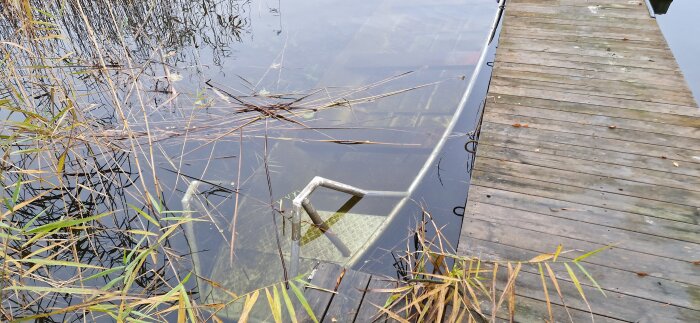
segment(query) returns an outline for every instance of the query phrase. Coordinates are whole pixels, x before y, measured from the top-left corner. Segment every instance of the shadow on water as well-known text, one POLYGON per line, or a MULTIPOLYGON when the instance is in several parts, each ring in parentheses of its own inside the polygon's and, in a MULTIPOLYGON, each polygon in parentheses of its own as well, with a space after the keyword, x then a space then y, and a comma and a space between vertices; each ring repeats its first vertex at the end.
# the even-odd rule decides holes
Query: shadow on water
MULTIPOLYGON (((0 29, 4 42, 0 93, 2 134, 3 230, 8 237, 5 254, 17 264, 8 281, 19 282, 15 296, 3 297, 3 308, 18 308, 4 318, 25 316, 106 298, 102 312, 117 312, 130 294, 138 312, 154 313, 174 302, 148 303, 180 287, 189 290, 194 302, 215 308, 231 299, 230 291, 239 294, 284 279, 289 257, 292 198, 315 176, 322 176, 368 190, 407 191, 451 120, 477 62, 495 10, 492 0, 454 0, 432 3, 393 0, 350 3, 328 0, 294 4, 274 1, 157 1, 127 2, 70 0, 66 1, 30 1, 29 9, 3 2, 0 29), (64 288, 99 288, 108 285, 109 297, 65 292, 64 288), (191 212, 183 212, 187 191, 192 192, 191 212), (36 258, 64 262, 45 263, 45 269, 38 270, 36 258), (51 288, 51 293, 37 294, 33 287, 51 288)), ((390 250, 403 247, 409 227, 427 210, 445 229, 445 234, 456 241, 473 158, 464 148, 474 136, 483 97, 473 97, 425 180, 390 224, 385 217, 401 204, 401 197, 359 199, 322 189, 310 198, 324 220, 355 255, 354 265, 376 272, 392 271, 390 250)), ((309 270, 322 260, 348 264, 349 258, 337 250, 319 230, 305 221, 302 237, 302 268, 309 270)), ((98 319, 96 311, 80 311, 52 315, 54 322, 98 319)), ((233 318, 242 308, 237 304, 220 312, 222 318, 233 318)), ((486 83, 482 79, 476 93, 485 94, 486 83)))

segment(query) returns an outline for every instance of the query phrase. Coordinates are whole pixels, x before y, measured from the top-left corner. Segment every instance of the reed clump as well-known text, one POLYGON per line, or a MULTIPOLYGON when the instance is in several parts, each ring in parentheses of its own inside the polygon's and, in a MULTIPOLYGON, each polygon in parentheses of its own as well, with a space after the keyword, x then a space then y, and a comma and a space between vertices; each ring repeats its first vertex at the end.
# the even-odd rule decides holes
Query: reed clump
POLYGON ((571 310, 566 303, 575 303, 578 308, 583 304, 594 318, 583 286, 593 287, 605 296, 602 288, 584 267, 583 261, 610 246, 573 256, 560 245, 550 253, 540 254, 530 259, 516 260, 497 260, 484 254, 478 257, 458 256, 428 213, 424 212, 423 219, 415 229, 405 252, 397 258, 396 266, 399 274, 398 287, 368 292, 387 293, 387 301, 378 310, 378 315, 391 318, 400 322, 488 322, 525 320, 554 322, 569 320, 573 322, 580 318, 580 310, 571 310), (568 288, 573 288, 579 299, 572 299, 568 288), (567 259, 562 259, 562 254, 567 254, 567 259), (529 300, 524 305, 522 300, 529 300))

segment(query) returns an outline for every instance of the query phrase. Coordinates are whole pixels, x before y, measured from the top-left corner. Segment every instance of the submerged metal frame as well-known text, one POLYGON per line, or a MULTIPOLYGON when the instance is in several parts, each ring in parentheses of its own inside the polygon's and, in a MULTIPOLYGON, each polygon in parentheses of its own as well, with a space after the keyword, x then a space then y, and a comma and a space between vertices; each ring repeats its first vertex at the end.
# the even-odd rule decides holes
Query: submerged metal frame
MULTIPOLYGON (((486 59, 490 44, 493 40, 505 8, 506 0, 499 0, 497 12, 488 35, 485 41, 485 45, 471 77, 468 86, 459 103, 450 122, 435 147, 407 190, 403 192, 397 191, 369 191, 318 176, 312 179, 293 201, 292 230, 290 263, 290 277, 296 277, 299 271, 301 230, 301 217, 302 209, 306 211, 312 220, 344 256, 350 253, 349 249, 343 243, 322 220, 307 198, 317 187, 323 187, 346 193, 358 197, 372 196, 397 197, 402 198, 387 216, 385 221, 372 233, 365 243, 355 254, 351 256, 347 263, 352 266, 366 251, 368 243, 374 240, 385 231, 388 225, 403 207, 408 199, 414 192, 427 173, 445 144, 449 136, 454 130, 458 119, 465 107, 468 99, 474 90, 477 79, 486 63, 486 59)), ((190 209, 190 201, 200 183, 199 181, 194 181, 189 186, 182 202, 185 209, 190 209)))
POLYGON ((355 196, 361 198, 367 196, 379 196, 388 197, 393 196, 406 198, 409 192, 387 191, 368 191, 336 181, 317 176, 316 175, 293 200, 292 224, 290 266, 290 276, 294 277, 298 276, 300 257, 301 233, 301 215, 304 209, 313 222, 345 257, 349 257, 352 255, 350 250, 337 236, 323 220, 313 206, 308 198, 318 187, 323 187, 355 196))
MULTIPOLYGON (((409 198, 415 191, 432 166, 440 152, 446 143, 449 136, 454 130, 460 116, 465 108, 468 99, 474 90, 476 82, 486 62, 489 47, 494 39, 506 5, 507 0, 499 0, 496 15, 492 23, 490 31, 485 40, 485 44, 475 69, 472 74, 467 88, 458 105, 449 124, 443 133, 441 138, 411 184, 406 192, 407 196, 400 201, 389 214, 384 222, 370 237, 367 241, 374 241, 380 234, 384 232, 391 221, 403 207, 409 198)), ((361 258, 367 248, 364 245, 348 262, 351 266, 361 258)))

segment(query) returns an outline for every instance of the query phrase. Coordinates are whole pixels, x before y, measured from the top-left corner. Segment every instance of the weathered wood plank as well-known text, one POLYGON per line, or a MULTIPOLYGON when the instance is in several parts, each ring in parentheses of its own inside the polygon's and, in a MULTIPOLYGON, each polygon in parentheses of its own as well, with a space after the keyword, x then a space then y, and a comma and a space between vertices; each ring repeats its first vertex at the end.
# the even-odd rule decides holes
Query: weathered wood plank
POLYGON ((621 18, 615 19, 602 19, 598 18, 586 19, 576 19, 569 17, 546 15, 525 15, 521 16, 517 13, 508 16, 508 24, 517 24, 524 20, 528 20, 529 22, 543 25, 556 25, 588 26, 605 27, 615 29, 623 27, 629 29, 635 29, 635 32, 644 32, 652 30, 654 31, 658 30, 657 24, 652 20, 628 19, 621 18))
POLYGON ((658 204, 657 207, 670 207, 674 205, 681 207, 696 208, 700 207, 700 192, 680 189, 638 182, 631 180, 588 174, 580 172, 563 170, 533 165, 529 165, 508 161, 504 159, 494 159, 482 157, 483 162, 475 164, 475 170, 536 180, 544 182, 561 184, 591 189, 602 192, 607 193, 607 201, 611 201, 633 197, 645 200, 649 204, 658 204))
MULTIPOLYGON (((607 297, 603 297, 586 279, 580 279, 594 314, 612 317, 631 322, 643 322, 670 321, 687 322, 698 315, 700 306, 692 296, 698 292, 699 286, 677 284, 678 288, 669 291, 663 287, 670 281, 662 279, 653 281, 655 278, 651 276, 641 276, 634 272, 627 272, 624 280, 615 283, 614 279, 626 273, 621 271, 589 264, 583 264, 586 268, 596 272, 591 272, 595 279, 610 281, 613 286, 602 284, 606 290, 607 297), (649 293, 653 298, 646 298, 627 293, 624 289, 635 285, 651 286, 653 293, 649 293), (677 297, 685 297, 690 307, 678 306, 669 304, 668 297, 673 293, 680 293, 677 297), (628 284, 619 284, 623 282, 628 284)), ((468 246, 464 252, 470 254, 477 254, 486 259, 495 260, 530 259, 542 252, 521 249, 516 246, 496 243, 489 239, 468 238, 464 241, 468 246)), ((544 301, 543 287, 537 269, 525 265, 518 279, 516 293, 544 301)), ((560 264, 553 267, 567 306, 586 312, 588 308, 582 300, 566 271, 560 264)), ((548 276, 546 278, 551 301, 557 304, 561 303, 548 276)), ((559 317, 558 321, 568 321, 568 316, 559 317)), ((488 227, 480 227, 474 229, 487 229, 488 227)), ((640 287, 639 291, 644 292, 640 287)))
POLYGON ((593 25, 581 25, 563 24, 559 25, 551 24, 545 24, 534 22, 526 18, 527 19, 514 19, 507 24, 507 28, 503 29, 508 32, 525 29, 536 30, 538 34, 543 31, 545 34, 551 34, 551 32, 558 32, 558 35, 574 35, 592 38, 599 38, 622 39, 653 42, 657 42, 663 40, 663 35, 659 29, 654 29, 646 30, 641 34, 638 29, 623 27, 611 28, 607 26, 593 25))
POLYGON ((690 105, 694 103, 694 99, 690 96, 685 96, 675 91, 649 88, 639 88, 639 86, 631 86, 614 82, 599 81, 593 80, 577 80, 570 78, 558 76, 544 81, 541 76, 535 77, 529 75, 502 73, 501 75, 492 77, 491 85, 521 87, 524 83, 529 88, 548 89, 570 93, 603 96, 607 97, 669 104, 690 105))
MULTIPOLYGON (((700 177, 695 177, 659 171, 627 167, 599 161, 590 161, 542 153, 538 151, 531 151, 514 149, 510 147, 486 147, 482 145, 483 150, 480 157, 548 168, 619 179, 633 179, 637 182, 644 183, 656 186, 663 186, 682 189, 690 191, 700 192, 700 177)), ((673 164, 668 166, 675 168, 673 164)))
MULTIPOLYGON (((700 127, 676 125, 670 126, 663 122, 656 121, 640 120, 636 111, 622 111, 627 113, 622 117, 608 116, 606 112, 598 113, 590 113, 590 111, 586 111, 586 107, 579 107, 579 110, 572 111, 566 108, 555 107, 552 109, 518 105, 498 104, 491 104, 492 111, 503 114, 509 114, 515 116, 522 116, 569 122, 607 128, 611 130, 619 129, 625 129, 649 133, 650 135, 657 134, 685 137, 689 138, 700 139, 700 127)), ((700 122, 700 118, 685 118, 686 122, 696 119, 696 122, 700 122)))
MULTIPOLYGON (((526 124, 528 128, 532 128, 577 134, 588 136, 590 140, 596 140, 600 138, 623 140, 667 147, 684 148, 700 154, 700 139, 656 133, 620 128, 613 124, 605 126, 588 125, 577 122, 564 121, 535 117, 515 115, 499 113, 495 111, 484 116, 485 121, 510 125, 519 124, 526 124)), ((523 127, 513 129, 515 133, 523 127)))
POLYGON ((358 312, 356 322, 386 322, 386 314, 381 314, 377 306, 381 307, 385 305, 386 301, 389 297, 391 293, 381 292, 377 290, 389 289, 397 287, 396 281, 394 280, 374 275, 371 278, 361 305, 358 312))
POLYGON ((520 128, 514 133, 512 124, 508 124, 485 122, 482 125, 482 137, 487 136, 492 132, 504 136, 515 138, 523 138, 545 142, 564 144, 579 147, 595 149, 600 149, 622 153, 632 154, 665 160, 684 162, 697 163, 700 159, 700 155, 695 151, 672 147, 667 147, 629 141, 598 137, 592 138, 592 136, 533 128, 520 128))
MULTIPOLYGON (((475 170, 472 176, 474 185, 522 193, 569 202, 603 207, 609 209, 642 215, 647 217, 652 221, 657 218, 693 224, 698 224, 698 209, 694 207, 650 200, 631 196, 611 193, 579 186, 572 186, 558 183, 546 182, 527 178, 475 170)), ((481 161, 477 158, 477 163, 481 161)))
POLYGON ((607 57, 556 52, 546 51, 536 51, 504 48, 497 52, 497 60, 499 56, 511 57, 514 56, 530 56, 535 55, 541 59, 548 60, 548 59, 575 62, 599 64, 621 67, 631 67, 651 69, 656 69, 670 71, 677 71, 678 67, 670 64, 666 61, 659 62, 648 60, 647 61, 622 57, 607 57))
POLYGON ((613 77, 617 80, 632 82, 642 82, 650 85, 687 87, 685 81, 681 75, 675 71, 654 69, 625 66, 617 66, 606 64, 582 62, 575 62, 548 57, 544 58, 538 55, 538 52, 528 52, 522 51, 517 55, 507 54, 499 55, 495 65, 508 63, 519 66, 524 69, 527 64, 533 68, 557 68, 567 73, 585 73, 588 75, 593 72, 598 73, 604 73, 607 78, 613 77))
POLYGON ((595 105, 606 107, 634 109, 652 112, 666 113, 696 117, 700 116, 700 112, 696 107, 632 100, 574 93, 543 89, 531 88, 518 88, 494 85, 489 89, 490 96, 501 94, 559 101, 566 102, 595 105))
POLYGON ((341 281, 337 289, 337 294, 333 297, 331 302, 324 317, 323 322, 350 322, 354 321, 357 315, 366 290, 370 281, 371 274, 369 274, 353 270, 346 269, 341 277, 341 281))
POLYGON ((552 100, 500 94, 494 94, 488 98, 490 105, 502 105, 531 107, 575 113, 613 117, 668 125, 656 131, 663 131, 666 133, 674 133, 672 129, 677 126, 694 129, 700 128, 700 118, 666 113, 653 112, 631 108, 605 107, 583 103, 567 102, 552 100))
MULTIPOLYGON (((511 225, 519 228, 563 236, 574 239, 591 243, 597 243, 613 245, 617 248, 651 255, 660 258, 666 258, 688 263, 690 259, 700 259, 700 244, 680 241, 676 239, 665 238, 626 230, 611 230, 610 227, 588 222, 586 218, 580 218, 574 219, 558 217, 559 210, 545 214, 526 211, 518 207, 513 208, 499 205, 487 197, 484 202, 474 202, 467 207, 467 215, 471 218, 511 225), (518 222, 512 222, 514 213, 518 216, 518 222)), ((569 210, 561 210, 565 212, 569 210)))
POLYGON ((571 6, 559 5, 559 6, 535 4, 526 4, 515 1, 508 4, 508 9, 512 12, 524 12, 540 14, 556 14, 562 16, 600 17, 613 19, 616 18, 620 18, 649 19, 648 11, 644 10, 630 10, 622 8, 613 8, 609 5, 581 6, 571 6))
MULTIPOLYGON (((574 89, 579 86, 583 89, 589 91, 592 89, 602 89, 609 90, 610 94, 622 98, 626 98, 663 103, 690 105, 695 102, 688 100, 692 97, 689 92, 685 92, 681 90, 674 90, 676 86, 661 84, 645 84, 632 80, 625 80, 623 83, 618 80, 613 80, 598 78, 592 73, 579 73, 582 75, 566 75, 537 71, 528 71, 528 68, 508 68, 497 66, 494 72, 498 72, 501 78, 506 78, 554 83, 558 87, 574 89)), ((567 71, 561 71, 567 74, 574 74, 567 71)), ((564 90, 567 91, 576 93, 576 91, 564 90)))
POLYGON ((490 188, 483 186, 474 185, 470 188, 469 195, 470 203, 486 203, 519 210, 567 219, 575 220, 625 231, 641 233, 684 242, 688 242, 696 245, 700 243, 700 235, 696 234, 700 231, 700 226, 686 223, 657 218, 651 218, 644 215, 614 210, 594 205, 589 205, 559 200, 530 194, 490 188))
MULTIPOLYGON (((516 221, 502 222, 465 216, 464 226, 467 237, 495 242, 501 244, 525 249, 540 253, 550 253, 555 251, 560 244, 567 250, 574 250, 578 252, 570 254, 565 253, 564 258, 574 259, 575 256, 607 246, 604 242, 592 242, 575 239, 563 234, 555 234, 541 230, 536 230, 520 228, 516 221)), ((585 263, 595 264, 609 268, 625 271, 630 275, 635 275, 639 272, 644 272, 648 276, 700 287, 700 277, 697 273, 697 267, 690 262, 658 257, 642 253, 626 250, 613 246, 606 250, 586 259, 585 263)), ((513 261, 526 261, 531 258, 519 258, 507 259, 513 261)), ((518 216, 519 212, 516 210, 511 211, 512 216, 518 216)), ((624 285, 617 288, 630 288, 624 285)), ((469 249, 469 244, 464 246, 469 249)))
MULTIPOLYGON (((636 273, 613 269, 609 267, 588 263, 584 267, 608 294, 610 292, 632 297, 638 297, 665 303, 671 306, 689 309, 696 308, 697 304, 692 298, 688 298, 689 291, 694 291, 698 286, 684 284, 650 276, 641 276, 636 273)), ((480 255, 486 259, 493 260, 516 259, 532 259, 542 252, 523 249, 516 246, 510 246, 486 240, 473 238, 469 240, 469 252, 480 255)), ((581 284, 593 286, 587 279, 583 279, 581 284)), ((599 297, 598 291, 588 296, 599 297)), ((560 277, 566 280, 570 278, 565 275, 560 277)), ((570 260, 565 256, 562 260, 570 260)))
MULTIPOLYGON (((321 263, 316 269, 311 280, 310 284, 318 288, 307 287, 304 293, 305 297, 317 319, 321 321, 326 313, 334 294, 327 291, 336 291, 342 268, 339 265, 330 263, 321 263)), ((303 308, 296 308, 296 313, 299 321, 311 321, 311 318, 303 308)))
POLYGON ((539 40, 535 42, 528 38, 512 37, 508 37, 499 43, 499 48, 503 48, 511 50, 523 50, 539 52, 545 52, 576 55, 605 57, 608 58, 621 58, 636 59, 645 62, 652 60, 656 62, 664 61, 665 64, 672 66, 676 64, 673 55, 665 49, 655 48, 631 48, 627 41, 619 41, 611 40, 599 42, 578 42, 547 40, 539 40))
MULTIPOLYGON (((564 144, 539 140, 534 140, 523 137, 506 136, 493 132, 480 138, 479 145, 483 147, 487 145, 508 148, 523 151, 571 158, 577 160, 599 162, 603 162, 618 166, 658 171, 673 174, 685 175, 700 178, 700 160, 691 164, 690 167, 676 167, 674 163, 678 164, 685 163, 666 158, 662 158, 657 156, 651 157, 633 154, 624 153, 598 148, 593 149, 589 147, 564 144)), ((483 152, 489 148, 484 148, 483 152)))

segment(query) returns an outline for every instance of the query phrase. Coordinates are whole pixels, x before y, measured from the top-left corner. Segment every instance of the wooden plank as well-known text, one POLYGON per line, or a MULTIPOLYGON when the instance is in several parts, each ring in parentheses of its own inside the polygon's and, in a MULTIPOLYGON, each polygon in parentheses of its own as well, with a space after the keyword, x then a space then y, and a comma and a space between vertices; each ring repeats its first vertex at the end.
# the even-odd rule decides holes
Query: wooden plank
POLYGON ((668 147, 615 139, 610 139, 585 135, 540 129, 520 127, 517 131, 513 131, 513 124, 508 124, 485 122, 482 125, 482 137, 488 136, 492 133, 513 138, 522 138, 544 142, 564 144, 579 147, 594 149, 599 149, 628 154, 632 154, 665 160, 675 161, 679 163, 683 162, 696 163, 700 160, 700 154, 694 151, 690 151, 682 148, 668 147))
MULTIPOLYGON (((602 242, 592 242, 575 239, 562 234, 556 234, 542 230, 527 229, 518 227, 518 222, 511 219, 509 223, 486 220, 474 217, 466 217, 463 225, 465 229, 463 233, 468 237, 495 242, 501 244, 525 249, 540 253, 550 253, 555 251, 560 244, 567 250, 575 250, 577 253, 565 254, 565 258, 570 258, 607 246, 602 242), (492 237, 498 237, 495 241, 492 237)), ((697 268, 692 262, 658 257, 643 253, 630 251, 614 246, 604 252, 597 253, 594 257, 587 258, 584 262, 606 267, 610 270, 615 269, 625 271, 632 276, 641 271, 648 276, 666 280, 679 282, 688 285, 700 286, 700 275, 697 275, 697 268)), ((510 211, 511 217, 519 217, 519 211, 510 211)), ((509 259, 515 261, 526 261, 531 258, 519 258, 509 259)), ((626 286, 615 286, 620 289, 630 288, 626 286)), ((469 248, 469 244, 465 244, 464 248, 469 248)))
POLYGON ((676 65, 673 55, 668 51, 664 49, 654 48, 631 48, 626 41, 618 41, 612 40, 600 42, 579 42, 548 40, 542 40, 534 41, 528 38, 512 37, 508 37, 499 43, 499 48, 514 50, 544 52, 588 56, 593 56, 609 58, 621 58, 634 59, 642 61, 646 64, 652 60, 655 62, 663 62, 671 66, 676 65))
POLYGON ((369 274, 353 270, 346 269, 337 289, 337 294, 333 297, 331 302, 323 319, 323 322, 350 322, 354 321, 358 313, 364 295, 369 283, 371 275, 369 274))
POLYGON ((700 116, 700 111, 695 107, 641 101, 582 94, 534 88, 518 88, 494 85, 490 87, 490 96, 501 94, 551 100, 574 103, 594 105, 606 107, 634 109, 652 112, 665 113, 696 117, 700 116))
POLYGON ((563 25, 582 26, 592 26, 612 28, 614 29, 622 27, 629 29, 635 29, 635 32, 642 32, 659 30, 657 24, 651 20, 644 20, 636 19, 632 20, 628 19, 601 19, 597 18, 591 19, 574 19, 567 17, 546 15, 538 16, 520 16, 517 14, 508 15, 508 24, 517 24, 523 20, 527 20, 532 23, 536 23, 544 25, 547 24, 555 26, 563 25))
MULTIPOLYGON (((589 140, 594 140, 601 138, 624 140, 632 142, 649 144, 667 147, 685 148, 695 153, 700 153, 700 139, 634 130, 618 128, 616 124, 612 124, 604 126, 588 125, 577 122, 565 121, 535 117, 515 115, 499 113, 494 111, 484 116, 485 121, 510 125, 521 124, 527 124, 528 128, 540 129, 589 136, 589 140)), ((524 127, 516 128, 514 127, 513 132, 517 132, 524 127)))
MULTIPOLYGON (((525 291, 518 289, 516 291, 516 301, 515 322, 548 322, 550 319, 547 309, 547 305, 544 301, 533 298, 525 291)), ((552 311, 554 318, 561 318, 562 321, 567 321, 570 314, 573 322, 585 322, 590 321, 592 316, 594 321, 599 323, 604 322, 615 323, 623 321, 609 317, 596 314, 591 315, 588 311, 584 311, 576 309, 566 309, 562 306, 558 304, 552 304, 552 311)))
POLYGON ((665 206, 672 206, 694 208, 700 207, 700 192, 692 191, 638 182, 628 179, 615 178, 606 176, 592 175, 580 172, 563 170, 533 165, 529 165, 508 161, 504 159, 493 159, 486 157, 482 157, 483 162, 475 165, 476 170, 502 175, 514 176, 547 182, 592 189, 606 194, 606 200, 611 201, 621 198, 634 197, 645 200, 647 204, 658 204, 657 207, 665 206))
MULTIPOLYGON (((322 320, 330 304, 334 294, 324 290, 336 291, 337 289, 342 269, 339 265, 330 263, 321 263, 316 269, 311 280, 310 284, 321 289, 307 287, 303 293, 312 310, 318 320, 322 320)), ((311 318, 303 308, 296 308, 296 313, 299 321, 311 321, 311 318)))
MULTIPOLYGON (((654 277, 648 276, 640 276, 633 272, 628 272, 624 282, 631 281, 635 282, 626 284, 602 285, 606 290, 607 297, 602 297, 598 291, 581 274, 579 278, 590 303, 594 314, 611 317, 631 322, 666 322, 671 321, 686 322, 700 314, 697 303, 692 303, 692 308, 670 305, 666 298, 676 291, 663 289, 668 280, 651 281, 654 277), (649 286, 657 285, 652 291, 652 299, 644 298, 618 291, 618 286, 633 286, 638 284, 649 286)), ((462 250, 466 254, 479 254, 483 259, 495 260, 516 259, 529 259, 540 253, 525 250, 509 245, 499 244, 486 239, 469 238, 464 240, 468 250, 462 250)), ((525 264, 516 283, 516 293, 544 301, 543 287, 537 269, 525 264)), ((567 307, 587 312, 588 308, 582 300, 565 269, 560 264, 552 266, 560 285, 567 307)), ((682 288, 680 296, 684 296, 691 301, 695 301, 688 296, 698 292, 698 287, 691 285, 677 285, 682 288)), ((557 304, 561 303, 547 275, 547 283, 551 301, 557 304)), ((592 274, 596 280, 603 280, 603 275, 611 273, 621 273, 607 268, 592 274)), ((567 316, 560 316, 557 321, 569 321, 567 316)), ((593 269, 596 265, 584 264, 587 270, 593 269)))
MULTIPOLYGON (((518 207, 511 207, 498 205, 496 200, 487 198, 485 202, 474 202, 467 207, 467 214, 471 218, 503 224, 529 230, 565 236, 569 238, 587 242, 613 245, 617 248, 629 251, 647 254, 656 257, 661 261, 671 259, 687 263, 692 259, 700 259, 700 244, 680 241, 676 239, 665 238, 627 230, 612 230, 608 227, 589 222, 587 218, 566 218, 558 217, 558 212, 551 211, 546 214, 526 211, 518 207), (518 222, 512 222, 514 213, 518 216, 518 222)), ((569 209, 560 211, 565 213, 569 209)))
POLYGON ((674 71, 625 66, 615 66, 604 63, 574 62, 550 57, 546 58, 541 57, 537 52, 531 52, 521 51, 518 55, 506 54, 499 55, 495 65, 508 63, 523 67, 529 65, 535 68, 543 67, 543 72, 545 68, 557 68, 566 72, 564 73, 587 73, 584 75, 589 75, 594 72, 596 76, 602 73, 608 78, 613 77, 617 80, 631 82, 643 82, 650 85, 669 86, 677 86, 681 88, 687 88, 685 81, 681 75, 674 71))
POLYGON ((677 126, 694 129, 700 128, 700 118, 665 113, 653 112, 633 108, 604 107, 588 104, 552 100, 500 94, 495 93, 488 98, 489 105, 498 105, 521 106, 531 107, 569 112, 629 119, 644 122, 658 123, 668 125, 663 128, 673 128, 677 126))
MULTIPOLYGON (((652 221, 658 218, 697 225, 700 214, 696 207, 656 201, 627 195, 616 194, 580 186, 574 186, 508 175, 477 170, 472 173, 472 184, 492 188, 522 193, 569 202, 602 207, 618 211, 639 214, 647 217, 652 221)), ((482 162, 477 158, 477 163, 482 162)))
MULTIPOLYGON (((614 210, 594 205, 589 205, 559 200, 530 194, 490 188, 483 186, 474 185, 470 188, 469 195, 470 203, 485 203, 498 205, 509 208, 561 218, 580 221, 606 227, 649 235, 696 244, 700 244, 700 235, 696 234, 700 231, 700 226, 696 225, 663 219, 653 218, 638 214, 614 210)), ((678 245, 686 245, 682 243, 678 245)))
POLYGON ((610 80, 599 77, 598 73, 577 73, 580 75, 574 75, 569 71, 561 71, 566 74, 559 74, 541 71, 538 67, 538 71, 528 71, 528 68, 519 66, 508 68, 504 68, 499 65, 495 67, 494 72, 500 78, 509 78, 534 81, 555 83, 555 86, 569 85, 563 88, 574 89, 580 88, 589 91, 593 90, 600 91, 602 90, 614 96, 638 100, 642 98, 647 101, 685 105, 693 105, 692 96, 690 91, 676 85, 666 84, 651 84, 643 82, 639 80, 627 79, 622 82, 619 80, 610 80))
POLYGON ((357 314, 356 322, 386 322, 386 315, 381 314, 377 307, 377 306, 381 307, 385 305, 386 301, 390 295, 389 293, 377 291, 384 289, 396 288, 397 286, 395 279, 381 277, 374 274, 371 278, 364 297, 357 314))
POLYGON ((533 77, 530 75, 516 75, 505 73, 500 74, 502 75, 492 77, 491 85, 521 87, 524 83, 529 88, 547 89, 571 93, 575 93, 587 95, 593 95, 633 100, 671 104, 686 105, 694 104, 694 99, 690 96, 685 96, 675 91, 646 88, 641 89, 637 87, 613 82, 583 80, 579 81, 574 79, 560 76, 555 76, 548 80, 543 80, 542 77, 533 77))
POLYGON ((700 177, 700 160, 694 162, 688 167, 676 167, 674 163, 680 165, 685 162, 661 158, 657 156, 651 157, 617 152, 600 148, 593 149, 589 147, 578 146, 553 142, 532 140, 527 138, 519 137, 511 137, 492 132, 486 136, 482 136, 478 142, 481 147, 488 145, 497 147, 501 147, 550 155, 566 157, 576 160, 597 162, 602 161, 616 166, 620 166, 665 172, 672 174, 678 174, 696 177, 700 177))
MULTIPOLYGON (((526 18, 524 19, 513 19, 508 21, 507 28, 536 30, 539 35, 539 31, 552 32, 558 32, 559 35, 584 35, 593 38, 603 38, 622 39, 644 41, 656 42, 664 39, 660 29, 649 29, 642 32, 634 28, 629 28, 629 24, 623 27, 619 25, 615 28, 610 28, 609 26, 593 25, 554 24, 540 23, 526 18)), ((511 29, 506 30, 511 31, 511 29)))
POLYGON ((508 4, 508 9, 512 12, 524 12, 542 14, 556 14, 562 16, 586 16, 590 17, 619 18, 649 19, 649 16, 647 12, 643 10, 630 10, 622 8, 614 8, 610 5, 578 6, 558 6, 550 5, 532 4, 520 3, 515 1, 508 4), (598 7, 596 9, 590 7, 598 7))
POLYGON ((655 46, 652 44, 664 41, 663 35, 658 32, 633 33, 611 29, 600 31, 590 30, 590 27, 580 26, 562 25, 563 30, 551 29, 547 24, 540 27, 529 27, 513 26, 506 24, 503 28, 503 35, 507 36, 511 34, 526 34, 526 30, 531 30, 531 32, 544 39, 564 39, 568 37, 575 37, 583 42, 590 41, 597 41, 610 39, 630 42, 631 46, 638 44, 644 46, 655 46), (581 32, 577 30, 570 30, 576 28, 589 28, 588 32, 581 32))
POLYGON ((541 59, 546 60, 550 59, 555 60, 561 60, 571 62, 590 63, 621 67, 631 67, 651 69, 656 69, 670 71, 677 71, 678 67, 670 64, 666 61, 654 61, 650 59, 644 60, 633 59, 622 57, 605 57, 597 56, 545 51, 536 51, 504 48, 497 52, 497 59, 501 56, 509 57, 523 55, 535 55, 541 59))
MULTIPOLYGON (((631 178, 635 182, 644 183, 657 186, 663 186, 697 192, 700 192, 700 177, 695 177, 671 173, 664 171, 659 171, 628 167, 600 161, 591 161, 542 153, 538 151, 533 151, 514 149, 510 147, 502 147, 496 146, 492 147, 484 146, 482 142, 480 148, 484 148, 479 155, 480 157, 523 164, 592 175, 626 180, 631 178)), ((677 168, 673 165, 669 165, 670 168, 677 168)))
MULTIPOLYGON (((678 136, 688 138, 700 139, 700 127, 676 125, 669 125, 663 122, 642 120, 637 116, 640 114, 630 111, 622 111, 623 117, 609 116, 607 112, 597 113, 591 113, 597 109, 590 111, 586 111, 586 107, 573 111, 569 109, 557 106, 552 109, 518 105, 496 104, 490 104, 490 110, 496 113, 537 118, 567 122, 571 122, 599 127, 607 128, 610 130, 621 129, 638 131, 648 133, 652 136, 656 134, 674 136, 678 136)), ((685 118, 685 122, 692 122, 692 119, 696 119, 696 122, 700 122, 700 118, 685 118)), ((657 113, 654 117, 658 117, 657 113)))

